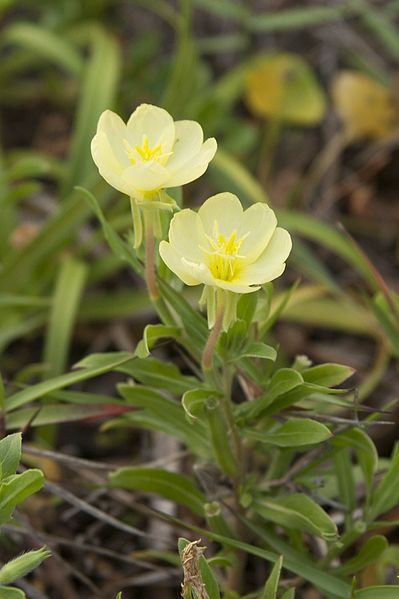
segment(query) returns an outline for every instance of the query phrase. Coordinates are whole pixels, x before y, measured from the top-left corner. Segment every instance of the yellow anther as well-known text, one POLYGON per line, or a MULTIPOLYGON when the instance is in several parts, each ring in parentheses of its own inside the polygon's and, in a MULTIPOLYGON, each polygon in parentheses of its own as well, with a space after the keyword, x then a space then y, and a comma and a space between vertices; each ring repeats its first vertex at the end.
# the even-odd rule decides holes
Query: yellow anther
POLYGON ((161 151, 161 146, 162 145, 158 144, 151 149, 149 145, 149 140, 147 135, 143 135, 143 139, 142 146, 136 145, 135 149, 142 159, 146 161, 152 160, 157 158, 161 151))
POLYGON ((205 250, 209 257, 208 265, 214 277, 221 280, 230 281, 234 279, 238 272, 240 264, 240 260, 243 256, 239 254, 242 243, 248 235, 248 233, 237 241, 237 232, 233 231, 230 236, 226 239, 223 234, 219 233, 218 223, 215 221, 213 229, 213 233, 214 237, 206 236, 212 249, 210 250, 205 250))

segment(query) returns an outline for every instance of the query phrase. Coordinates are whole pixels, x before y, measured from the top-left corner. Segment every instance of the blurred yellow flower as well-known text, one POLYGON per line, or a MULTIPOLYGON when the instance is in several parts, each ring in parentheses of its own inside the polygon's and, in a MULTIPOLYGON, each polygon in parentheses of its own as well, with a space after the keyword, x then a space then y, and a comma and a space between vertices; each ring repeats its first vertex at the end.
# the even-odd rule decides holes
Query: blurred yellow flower
POLYGON ((196 179, 205 172, 217 149, 216 140, 212 137, 203 142, 203 131, 198 122, 187 120, 175 121, 167 111, 159 107, 147 104, 140 104, 132 114, 126 124, 118 115, 108 109, 100 117, 96 133, 91 144, 92 155, 102 177, 114 188, 140 201, 154 198, 154 194, 161 189, 180 186, 196 179))
POLYGON ((307 63, 298 55, 287 53, 275 53, 267 55, 260 55, 248 73, 246 89, 246 101, 251 111, 258 116, 264 117, 298 125, 311 126, 319 123, 323 117, 326 109, 326 103, 324 94, 313 72, 307 63))
POLYGON ((398 115, 393 104, 391 92, 388 88, 367 76, 358 72, 345 71, 337 75, 332 85, 332 94, 336 109, 343 122, 346 137, 353 142, 363 138, 368 138, 377 140, 385 138, 392 134, 398 125, 398 115))
MULTIPOLYGON (((285 268, 285 262, 291 250, 291 237, 287 231, 278 227, 275 214, 266 204, 258 203, 244 211, 239 199, 234 194, 225 192, 211 197, 202 205, 197 213, 189 209, 182 210, 173 217, 169 231, 169 241, 162 241, 159 250, 162 258, 168 267, 186 284, 191 286, 202 284, 206 286, 203 298, 208 304, 209 317, 209 302, 213 302, 213 291, 221 290, 235 294, 249 293, 258 290, 259 286, 280 276, 285 268)), ((210 327, 214 321, 214 314, 210 315, 210 327)))

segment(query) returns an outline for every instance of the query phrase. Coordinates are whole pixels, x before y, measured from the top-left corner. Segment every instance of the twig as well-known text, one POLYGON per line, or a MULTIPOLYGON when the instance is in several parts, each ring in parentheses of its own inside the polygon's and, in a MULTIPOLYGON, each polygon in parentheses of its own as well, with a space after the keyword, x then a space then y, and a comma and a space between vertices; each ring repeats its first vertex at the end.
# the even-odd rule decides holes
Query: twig
POLYGON ((60 497, 72 505, 76 506, 82 511, 83 511, 113 527, 132 535, 143 537, 149 537, 146 533, 136 528, 126 524, 84 501, 69 491, 63 488, 59 485, 55 483, 47 481, 43 487, 51 493, 60 497))
MULTIPOLYGON (((40 532, 40 538, 47 544, 52 546, 57 545, 69 547, 84 552, 90 552, 106 556, 119 561, 138 566, 144 569, 149 570, 159 571, 160 568, 150 563, 139 560, 105 548, 98 546, 80 542, 80 541, 68 539, 61 537, 40 532)), ((24 527, 20 528, 14 525, 7 524, 2 526, 2 531, 11 534, 18 534, 24 536, 32 536, 32 532, 24 527)))

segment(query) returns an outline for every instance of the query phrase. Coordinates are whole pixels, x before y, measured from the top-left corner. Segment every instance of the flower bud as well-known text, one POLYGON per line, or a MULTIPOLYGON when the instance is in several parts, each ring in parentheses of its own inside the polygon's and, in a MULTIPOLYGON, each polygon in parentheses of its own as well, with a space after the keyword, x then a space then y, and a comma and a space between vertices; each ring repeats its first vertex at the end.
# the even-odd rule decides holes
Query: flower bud
POLYGON ((0 570, 0 584, 8 584, 18 580, 36 568, 46 559, 51 556, 51 552, 44 547, 37 550, 30 551, 15 558, 4 565, 0 570))

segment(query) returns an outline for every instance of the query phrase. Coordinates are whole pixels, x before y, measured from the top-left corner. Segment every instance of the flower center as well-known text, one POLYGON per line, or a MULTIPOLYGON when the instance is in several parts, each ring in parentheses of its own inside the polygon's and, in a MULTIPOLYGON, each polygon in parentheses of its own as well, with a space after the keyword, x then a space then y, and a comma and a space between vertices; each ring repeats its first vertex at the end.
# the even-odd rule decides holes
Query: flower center
POLYGON ((208 255, 208 266, 213 276, 218 279, 226 281, 232 281, 237 275, 239 271, 241 255, 239 253, 242 243, 248 234, 237 240, 237 232, 233 231, 228 239, 219 233, 217 223, 215 222, 213 238, 209 236, 206 236, 211 246, 212 250, 205 250, 208 255))
POLYGON ((151 148, 149 144, 148 136, 144 134, 142 140, 142 145, 136 144, 134 148, 132 147, 126 139, 124 140, 125 150, 129 157, 129 162, 133 165, 138 161, 156 161, 163 165, 166 164, 167 161, 172 152, 168 153, 162 153, 162 147, 160 143, 151 148))

